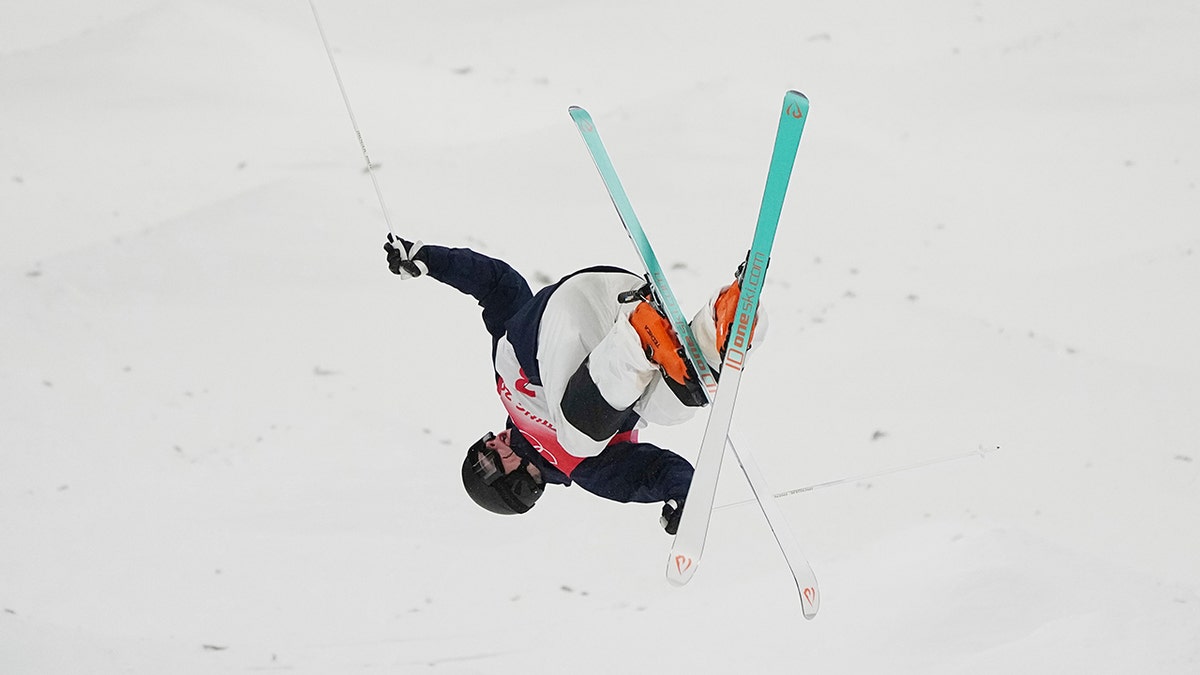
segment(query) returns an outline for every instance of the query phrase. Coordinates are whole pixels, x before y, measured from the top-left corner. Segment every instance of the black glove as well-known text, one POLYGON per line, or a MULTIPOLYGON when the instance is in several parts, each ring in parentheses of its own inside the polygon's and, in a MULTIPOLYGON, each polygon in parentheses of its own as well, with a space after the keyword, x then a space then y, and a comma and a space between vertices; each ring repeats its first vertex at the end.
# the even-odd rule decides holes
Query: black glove
POLYGON ((404 279, 409 279, 421 276, 429 272, 425 262, 416 259, 416 256, 423 246, 422 242, 418 241, 414 243, 394 236, 389 233, 387 237, 388 241, 384 245, 390 270, 404 279))
POLYGON ((660 519, 660 524, 668 534, 675 535, 678 529, 684 505, 684 499, 670 499, 664 504, 660 519))

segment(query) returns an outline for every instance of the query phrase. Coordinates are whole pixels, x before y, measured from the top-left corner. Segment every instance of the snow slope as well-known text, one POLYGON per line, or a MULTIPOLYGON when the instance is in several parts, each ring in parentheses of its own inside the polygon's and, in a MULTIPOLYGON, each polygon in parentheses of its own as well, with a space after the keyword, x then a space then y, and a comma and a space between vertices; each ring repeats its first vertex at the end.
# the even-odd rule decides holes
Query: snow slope
MULTIPOLYGON (((727 462, 703 569, 683 591, 662 580, 668 543, 652 506, 607 504, 576 489, 550 491, 527 517, 496 519, 463 499, 456 474, 463 447, 503 419, 491 390, 487 340, 473 302, 429 280, 402 282, 387 272, 381 248, 386 227, 306 2, 214 0, 48 1, 0 6, 0 463, 0 673, 440 672, 1198 673, 1200 665, 1200 318, 1200 131, 1200 9, 1192 2, 862 2, 486 2, 402 3, 367 0, 319 5, 395 225, 405 235, 497 254, 541 284, 590 263, 637 264, 565 109, 575 103, 591 110, 683 304, 694 308, 731 274, 755 216, 783 90, 802 89, 813 104, 776 247, 767 297, 772 333, 744 380, 735 424, 779 491, 997 445, 999 452, 787 497, 780 501, 823 586, 822 614, 805 622, 788 577, 734 462, 727 462)), ((700 421, 643 434, 692 458, 702 430, 700 421)))

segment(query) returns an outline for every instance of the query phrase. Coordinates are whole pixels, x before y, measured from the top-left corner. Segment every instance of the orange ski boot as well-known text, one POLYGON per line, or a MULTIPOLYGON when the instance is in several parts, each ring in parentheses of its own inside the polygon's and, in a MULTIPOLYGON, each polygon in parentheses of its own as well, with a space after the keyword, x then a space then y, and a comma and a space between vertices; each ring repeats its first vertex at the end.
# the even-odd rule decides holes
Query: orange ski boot
MULTIPOLYGON (((725 356, 730 337, 734 332, 734 322, 737 315, 741 289, 740 290, 740 275, 731 285, 720 292, 713 306, 716 329, 716 343, 722 361, 725 356)), ((746 349, 748 349, 753 341, 754 333, 758 326, 758 316, 756 312, 750 332, 749 340, 746 349)))
POLYGON ((644 299, 639 301, 628 318, 638 334, 648 359, 658 366, 669 388, 684 405, 691 407, 702 407, 708 400, 703 387, 694 368, 687 358, 685 350, 667 318, 650 302, 644 299))

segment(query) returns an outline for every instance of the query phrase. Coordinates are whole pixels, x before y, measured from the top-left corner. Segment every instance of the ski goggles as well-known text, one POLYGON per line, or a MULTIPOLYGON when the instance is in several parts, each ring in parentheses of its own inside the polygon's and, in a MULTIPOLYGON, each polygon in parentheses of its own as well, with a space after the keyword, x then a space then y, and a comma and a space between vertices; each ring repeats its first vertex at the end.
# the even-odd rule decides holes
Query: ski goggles
POLYGON ((495 433, 489 432, 471 446, 471 452, 474 457, 472 468, 474 472, 484 485, 490 486, 505 476, 503 464, 499 454, 496 450, 488 448, 486 444, 496 438, 495 433))

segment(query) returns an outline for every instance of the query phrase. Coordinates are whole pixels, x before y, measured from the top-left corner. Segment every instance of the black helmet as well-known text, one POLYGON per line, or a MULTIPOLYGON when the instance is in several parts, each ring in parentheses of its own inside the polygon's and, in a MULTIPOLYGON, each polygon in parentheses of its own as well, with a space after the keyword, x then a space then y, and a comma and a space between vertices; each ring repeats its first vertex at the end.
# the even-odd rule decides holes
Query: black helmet
POLYGON ((503 515, 522 514, 531 509, 543 492, 544 486, 535 479, 526 468, 530 461, 523 458, 520 467, 505 475, 499 454, 485 445, 496 436, 490 432, 469 447, 462 466, 462 476, 464 487, 473 501, 488 511, 503 515))

